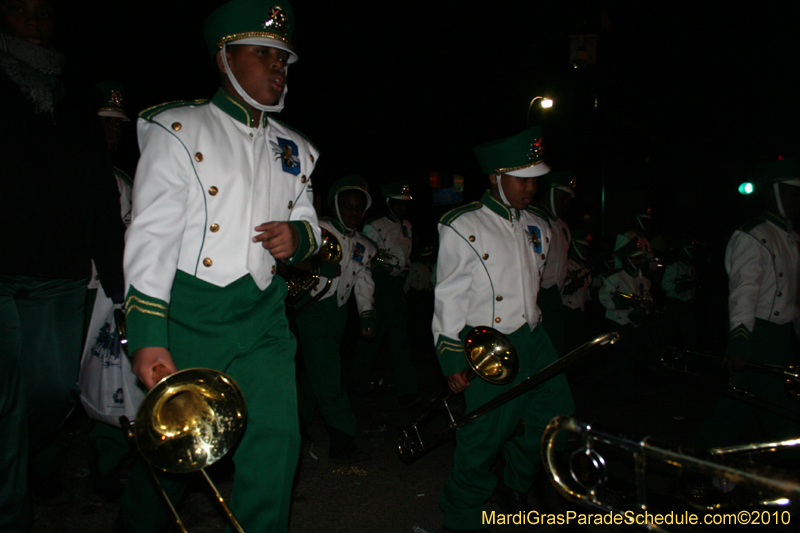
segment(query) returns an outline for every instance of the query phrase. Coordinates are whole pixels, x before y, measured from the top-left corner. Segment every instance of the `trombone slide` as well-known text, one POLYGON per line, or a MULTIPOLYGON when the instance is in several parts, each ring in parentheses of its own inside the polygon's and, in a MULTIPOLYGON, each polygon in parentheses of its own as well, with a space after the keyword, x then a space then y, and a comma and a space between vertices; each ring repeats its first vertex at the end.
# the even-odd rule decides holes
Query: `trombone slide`
MULTIPOLYGON (((778 443, 767 443, 712 450, 703 457, 696 452, 682 448, 660 445, 650 437, 636 437, 617 433, 582 422, 568 416, 559 416, 550 421, 543 435, 541 450, 544 464, 553 485, 568 500, 590 508, 623 516, 630 511, 615 507, 602 501, 598 491, 607 480, 606 462, 594 447, 597 442, 615 446, 633 454, 635 465, 635 482, 637 494, 637 509, 642 512, 649 510, 647 499, 645 466, 648 459, 672 465, 681 469, 723 479, 732 483, 756 487, 782 496, 788 501, 800 501, 800 483, 795 479, 770 477, 750 466, 735 467, 715 461, 713 457, 731 453, 738 453, 798 445, 800 439, 778 443), (583 440, 583 448, 573 452, 570 458, 569 475, 582 490, 575 488, 566 482, 568 476, 558 471, 555 442, 558 435, 565 431, 577 434, 583 440), (575 463, 586 455, 596 471, 595 483, 585 483, 576 472, 575 463)), ((652 524, 646 524, 646 529, 653 531, 666 531, 652 524)))
MULTIPOLYGON (((447 401, 454 393, 449 393, 444 397, 436 400, 427 407, 412 424, 402 431, 397 440, 398 451, 402 460, 409 463, 417 459, 426 452, 451 438, 454 431, 470 423, 476 419, 517 397, 533 389, 571 367, 597 348, 607 345, 616 343, 620 337, 617 332, 608 332, 584 344, 485 404, 457 419, 454 418, 447 401), (449 430, 424 441, 419 428, 429 419, 440 403, 443 403, 450 419, 449 430)), ((491 382, 477 368, 473 368, 477 374, 491 382)), ((479 346, 477 350, 473 349, 467 351, 481 351, 479 346)), ((473 362, 468 356, 468 360, 472 366, 473 362)), ((469 334, 466 343, 469 347, 469 334)), ((473 328, 477 329, 491 329, 489 328, 473 328)))

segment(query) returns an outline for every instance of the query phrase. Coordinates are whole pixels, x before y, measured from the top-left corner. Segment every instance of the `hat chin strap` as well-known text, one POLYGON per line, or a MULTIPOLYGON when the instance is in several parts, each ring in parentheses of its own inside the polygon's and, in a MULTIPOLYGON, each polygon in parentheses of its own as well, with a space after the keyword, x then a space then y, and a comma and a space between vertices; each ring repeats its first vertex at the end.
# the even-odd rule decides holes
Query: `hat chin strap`
POLYGON ((498 176, 497 174, 498 184, 498 188, 501 198, 502 203, 507 207, 512 208, 507 198, 504 193, 502 182, 502 180, 503 174, 499 174, 498 176))
MULTIPOLYGON (((226 55, 227 43, 224 43, 221 51, 223 63, 224 64, 227 76, 233 86, 241 97, 250 105, 254 108, 266 112, 272 112, 277 113, 283 110, 285 96, 288 91, 288 85, 284 83, 284 88, 277 104, 269 106, 258 103, 257 101, 247 94, 236 79, 235 76, 229 66, 226 55)), ((283 68, 288 71, 288 64, 283 68)))
POLYGON ((352 236, 356 232, 356 228, 349 228, 343 221, 339 207, 338 200, 339 193, 337 192, 334 198, 334 205, 337 217, 339 221, 345 229, 344 236, 352 236))

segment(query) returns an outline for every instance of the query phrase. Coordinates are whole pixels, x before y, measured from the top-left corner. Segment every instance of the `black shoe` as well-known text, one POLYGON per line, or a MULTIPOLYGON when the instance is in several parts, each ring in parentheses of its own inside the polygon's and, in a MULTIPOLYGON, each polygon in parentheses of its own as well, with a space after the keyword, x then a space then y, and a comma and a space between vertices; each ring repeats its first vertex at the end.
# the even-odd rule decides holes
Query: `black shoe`
POLYGON ((329 454, 329 460, 332 462, 345 465, 354 464, 366 461, 371 460, 371 454, 362 450, 356 446, 346 451, 330 449, 329 454))
MULTIPOLYGON (((527 517, 529 512, 533 511, 527 499, 527 494, 523 492, 514 490, 503 485, 501 480, 498 484, 492 496, 489 501, 496 503, 501 508, 502 514, 521 514, 521 516, 527 517)), ((518 531, 530 532, 539 531, 539 527, 535 525, 525 522, 514 526, 518 531)))
POLYGON ((329 456, 330 461, 341 464, 353 464, 369 460, 371 459, 371 455, 361 449, 356 445, 355 438, 331 426, 325 426, 330 439, 329 456))
POLYGON ((461 530, 453 529, 443 525, 442 528, 442 533, 491 533, 489 529, 485 528, 472 529, 466 530, 461 530))

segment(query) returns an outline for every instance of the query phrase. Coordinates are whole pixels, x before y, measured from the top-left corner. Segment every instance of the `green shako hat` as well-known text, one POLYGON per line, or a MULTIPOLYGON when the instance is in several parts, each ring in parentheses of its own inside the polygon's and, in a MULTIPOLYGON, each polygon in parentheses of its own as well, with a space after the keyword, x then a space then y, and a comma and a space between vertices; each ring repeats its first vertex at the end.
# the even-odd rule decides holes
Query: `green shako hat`
POLYGON ((98 110, 98 116, 121 118, 126 122, 130 120, 124 109, 124 99, 125 91, 122 85, 116 82, 104 82, 96 84, 102 95, 102 103, 98 110))
POLYGON ((550 168, 544 161, 544 148, 542 142, 541 126, 534 126, 516 135, 474 147, 473 150, 480 164, 482 171, 488 175, 497 174, 495 175, 506 174, 524 178, 541 176, 549 172, 550 168))
POLYGON ((280 49, 289 53, 288 64, 296 62, 298 58, 292 43, 292 36, 294 29, 294 15, 290 4, 285 0, 233 0, 216 9, 206 20, 203 27, 205 41, 211 55, 215 55, 225 43, 241 45, 245 44, 266 46, 280 49))
POLYGON ((622 259, 640 255, 646 255, 645 251, 641 249, 639 241, 637 238, 632 238, 625 234, 617 235, 615 243, 614 254, 622 259))
POLYGON ((764 185, 778 182, 787 183, 785 184, 800 186, 800 160, 796 157, 787 157, 762 163, 755 168, 755 180, 764 185))
POLYGON ((409 186, 408 182, 402 181, 399 181, 381 186, 381 194, 387 199, 408 200, 412 199, 410 186, 409 186))
POLYGON ((560 189, 568 193, 573 197, 575 197, 575 190, 577 182, 574 171, 560 171, 556 172, 550 172, 538 180, 538 186, 540 189, 545 188, 555 188, 560 189))
POLYGON ((369 191, 369 185, 366 179, 357 175, 350 175, 335 182, 329 191, 327 200, 330 208, 335 212, 337 212, 336 205, 336 200, 339 194, 340 193, 347 190, 358 190, 364 193, 366 197, 366 204, 365 211, 368 210, 372 203, 372 200, 369 191))

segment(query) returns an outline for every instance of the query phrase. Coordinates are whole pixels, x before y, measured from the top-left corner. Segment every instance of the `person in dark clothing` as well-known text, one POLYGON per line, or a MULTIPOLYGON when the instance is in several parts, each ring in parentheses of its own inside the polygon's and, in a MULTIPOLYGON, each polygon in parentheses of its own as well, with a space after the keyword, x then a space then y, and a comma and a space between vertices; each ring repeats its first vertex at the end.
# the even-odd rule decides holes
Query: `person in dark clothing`
POLYGON ((0 123, 0 176, 4 193, 0 198, 0 225, 3 229, 4 260, 0 264, 0 435, 0 531, 26 531, 31 524, 27 481, 53 489, 60 462, 59 454, 46 449, 78 400, 77 381, 83 329, 83 308, 92 258, 96 263, 106 294, 121 302, 123 289, 122 260, 125 230, 119 216, 119 201, 104 146, 104 137, 91 92, 72 85, 62 78, 63 56, 49 47, 54 21, 52 2, 45 0, 1 0, 0 5, 0 101, 4 102, 0 123))

